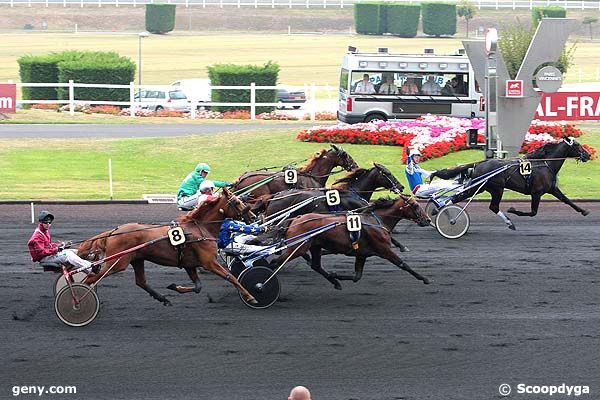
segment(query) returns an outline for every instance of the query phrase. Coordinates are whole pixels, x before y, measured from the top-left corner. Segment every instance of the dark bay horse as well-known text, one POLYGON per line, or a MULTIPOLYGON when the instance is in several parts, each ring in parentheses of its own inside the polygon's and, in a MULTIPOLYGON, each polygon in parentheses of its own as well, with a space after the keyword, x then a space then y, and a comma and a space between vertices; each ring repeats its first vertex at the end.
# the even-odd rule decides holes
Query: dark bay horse
POLYGON ((336 226, 324 232, 309 239, 305 242, 288 248, 271 264, 277 266, 289 258, 293 259, 310 250, 312 260, 311 268, 325 277, 337 289, 342 289, 339 280, 351 280, 355 283, 361 279, 366 259, 372 256, 377 256, 385 259, 427 284, 429 280, 411 269, 406 263, 395 254, 391 247, 392 243, 391 233, 396 224, 402 219, 408 219, 415 222, 420 226, 430 226, 430 219, 414 198, 402 195, 396 199, 380 199, 375 201, 367 212, 361 213, 362 227, 357 243, 358 248, 352 246, 356 238, 351 238, 346 225, 346 215, 323 214, 311 213, 300 216, 292 220, 285 234, 286 240, 332 223, 336 226), (329 253, 342 254, 356 258, 354 275, 341 275, 329 272, 321 267, 321 252, 325 248, 329 253))
POLYGON ((239 177, 234 184, 234 189, 238 194, 243 189, 267 179, 268 182, 257 187, 249 192, 256 198, 262 195, 275 193, 292 188, 320 188, 324 187, 334 167, 339 166, 348 171, 358 167, 356 163, 349 154, 345 152, 342 148, 332 144, 330 150, 324 149, 317 153, 309 159, 306 165, 297 169, 298 175, 296 184, 289 184, 285 183, 283 171, 272 172, 264 171, 258 171, 246 172, 239 177))
POLYGON ((170 243, 167 233, 172 226, 129 223, 91 238, 82 244, 77 253, 84 258, 100 253, 103 258, 122 252, 126 252, 115 261, 106 262, 99 272, 89 274, 85 281, 86 284, 92 284, 102 277, 125 270, 129 264, 133 265, 137 285, 146 291, 155 299, 166 305, 170 305, 169 300, 163 295, 154 290, 145 280, 144 260, 167 266, 179 266, 185 269, 194 284, 194 288, 171 285, 167 287, 180 293, 194 292, 199 293, 201 289, 201 283, 198 277, 197 268, 201 267, 231 282, 250 303, 255 302, 252 295, 223 267, 217 261, 217 248, 216 239, 222 222, 226 217, 240 219, 248 212, 248 208, 225 187, 222 195, 213 200, 205 202, 193 210, 177 218, 177 225, 183 228, 186 239, 181 252, 170 243), (127 251, 143 243, 148 245, 132 252, 127 251))
MULTIPOLYGON (((575 158, 579 161, 586 162, 592 157, 573 137, 553 143, 548 143, 524 156, 531 164, 531 173, 528 179, 520 173, 520 160, 501 160, 493 159, 452 168, 435 171, 434 175, 443 179, 450 179, 473 167, 472 180, 503 167, 509 165, 508 169, 492 177, 483 185, 482 189, 490 193, 491 199, 489 209, 503 219, 510 229, 515 229, 514 223, 500 210, 499 206, 505 188, 531 196, 531 211, 527 212, 517 210, 512 207, 506 211, 519 216, 533 216, 537 214, 541 198, 544 194, 548 193, 570 206, 583 215, 588 215, 589 211, 583 209, 574 204, 559 188, 557 184, 557 176, 566 158, 575 158)), ((472 190, 466 191, 451 200, 455 203, 461 201, 472 196, 478 190, 474 187, 472 190)))
POLYGON ((383 165, 374 163, 374 167, 368 169, 358 168, 333 183, 331 189, 337 189, 340 196, 340 204, 335 206, 328 206, 325 196, 327 189, 305 190, 295 189, 279 192, 269 199, 258 201, 267 206, 262 210, 256 204, 253 208, 253 212, 262 211, 265 217, 291 207, 308 199, 319 197, 314 201, 306 204, 306 206, 292 212, 288 217, 294 217, 309 212, 327 212, 347 210, 351 210, 367 206, 375 190, 379 188, 389 189, 397 194, 403 193, 404 187, 390 171, 383 165))

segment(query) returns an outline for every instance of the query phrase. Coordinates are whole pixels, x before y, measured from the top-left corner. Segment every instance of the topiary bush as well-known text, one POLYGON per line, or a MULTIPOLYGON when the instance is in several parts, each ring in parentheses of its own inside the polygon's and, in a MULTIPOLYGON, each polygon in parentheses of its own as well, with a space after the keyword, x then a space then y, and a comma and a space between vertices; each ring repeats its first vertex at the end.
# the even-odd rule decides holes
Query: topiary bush
POLYGON ((423 31, 426 35, 430 35, 438 37, 445 35, 452 35, 456 34, 457 21, 456 4, 444 3, 421 3, 421 10, 423 31))
POLYGON ((382 34, 386 30, 385 13, 385 7, 382 3, 376 2, 360 2, 354 4, 354 13, 355 29, 358 34, 382 34))
POLYGON ((406 38, 411 38, 416 36, 420 17, 421 9, 420 5, 397 3, 390 3, 384 6, 386 17, 386 32, 390 33, 394 35, 406 38))
POLYGON ((158 34, 163 34, 172 31, 175 25, 176 5, 172 4, 146 4, 145 15, 145 24, 147 32, 158 34))
POLYGON ((531 11, 532 15, 532 23, 536 28, 542 18, 566 18, 566 13, 568 12, 564 8, 556 6, 546 6, 544 7, 533 7, 531 11))

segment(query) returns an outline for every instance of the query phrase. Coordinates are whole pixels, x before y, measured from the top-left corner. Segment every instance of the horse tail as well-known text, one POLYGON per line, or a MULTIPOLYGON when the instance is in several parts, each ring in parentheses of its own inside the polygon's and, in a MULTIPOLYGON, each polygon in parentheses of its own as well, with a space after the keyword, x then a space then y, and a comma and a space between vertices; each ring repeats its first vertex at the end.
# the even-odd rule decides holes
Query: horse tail
POLYGON ((432 177, 434 176, 443 179, 450 179, 454 178, 459 175, 467 173, 469 169, 473 168, 481 162, 482 161, 476 162, 449 168, 437 170, 433 173, 432 177))

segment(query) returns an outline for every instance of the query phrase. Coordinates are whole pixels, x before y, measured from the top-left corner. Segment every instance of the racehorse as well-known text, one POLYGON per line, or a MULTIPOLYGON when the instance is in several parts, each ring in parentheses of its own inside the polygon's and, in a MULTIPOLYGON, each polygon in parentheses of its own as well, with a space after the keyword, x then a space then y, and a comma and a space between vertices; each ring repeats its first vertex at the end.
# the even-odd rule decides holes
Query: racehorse
POLYGON ((217 262, 217 251, 216 236, 225 217, 241 219, 249 212, 249 207, 245 205, 225 187, 222 194, 215 199, 206 201, 193 210, 179 217, 175 225, 184 229, 185 243, 179 248, 173 246, 169 241, 168 232, 173 226, 128 223, 89 239, 80 246, 77 253, 82 257, 98 256, 99 251, 105 258, 121 252, 125 253, 112 263, 105 263, 99 272, 89 274, 84 283, 90 285, 101 278, 126 269, 129 264, 133 266, 137 285, 146 291, 155 299, 166 305, 170 305, 169 300, 146 283, 144 264, 145 260, 161 265, 170 266, 179 266, 185 269, 194 284, 193 288, 173 284, 167 287, 180 293, 200 292, 202 286, 197 273, 197 267, 201 267, 231 282, 247 300, 253 303, 257 301, 228 271, 217 262), (137 251, 127 251, 137 246, 141 246, 137 251))
MULTIPOLYGON (((524 156, 531 164, 529 177, 520 173, 520 160, 502 160, 492 159, 452 168, 435 171, 433 175, 445 179, 451 179, 473 167, 473 171, 470 177, 472 181, 505 166, 511 165, 506 170, 488 179, 481 189, 491 193, 490 210, 501 217, 511 230, 515 229, 513 222, 501 211, 499 206, 505 188, 531 196, 531 211, 527 212, 516 210, 513 206, 506 211, 519 216, 533 216, 537 214, 541 198, 544 194, 548 193, 570 206, 578 212, 585 216, 590 212, 580 208, 564 195, 557 185, 557 176, 566 158, 574 158, 584 163, 592 157, 573 137, 552 143, 548 143, 524 156)), ((471 197, 476 193, 479 187, 475 187, 456 196, 451 199, 455 203, 471 197)))
POLYGON ((262 195, 269 194, 273 194, 285 190, 290 189, 290 185, 296 188, 319 188, 324 187, 326 182, 334 167, 339 166, 348 171, 358 167, 356 163, 349 154, 345 152, 342 148, 332 144, 330 150, 324 149, 317 153, 309 159, 306 165, 297 169, 297 182, 294 184, 285 183, 284 175, 283 171, 274 172, 258 171, 247 172, 241 175, 234 184, 235 193, 240 193, 245 187, 256 198, 262 195), (253 185, 257 186, 250 190, 253 185))
POLYGON ((309 250, 312 256, 311 268, 322 275, 334 285, 335 289, 341 290, 340 280, 351 280, 356 283, 361 279, 366 259, 372 256, 377 256, 385 259, 409 273, 426 284, 430 283, 429 279, 420 275, 395 254, 391 247, 392 242, 391 233, 396 224, 402 219, 409 219, 421 226, 429 226, 431 221, 415 199, 401 194, 397 199, 378 199, 364 212, 360 214, 362 225, 359 237, 352 238, 347 229, 346 215, 321 214, 313 213, 303 215, 293 219, 285 233, 285 240, 292 239, 297 236, 331 224, 335 226, 297 245, 290 245, 270 266, 277 266, 288 260, 294 259, 309 250), (328 250, 328 254, 335 253, 355 257, 355 275, 341 275, 329 272, 321 267, 321 253, 322 249, 328 250))
POLYGON ((397 194, 403 193, 404 187, 386 167, 375 162, 373 167, 369 169, 358 168, 353 170, 344 177, 334 182, 331 188, 338 190, 340 197, 340 205, 328 206, 325 194, 329 189, 305 190, 293 189, 278 193, 268 200, 262 200, 253 206, 253 212, 261 211, 259 205, 267 203, 263 214, 266 217, 312 198, 316 200, 299 209, 292 211, 288 217, 294 217, 309 212, 328 212, 346 210, 351 210, 367 206, 376 188, 386 188, 397 194))

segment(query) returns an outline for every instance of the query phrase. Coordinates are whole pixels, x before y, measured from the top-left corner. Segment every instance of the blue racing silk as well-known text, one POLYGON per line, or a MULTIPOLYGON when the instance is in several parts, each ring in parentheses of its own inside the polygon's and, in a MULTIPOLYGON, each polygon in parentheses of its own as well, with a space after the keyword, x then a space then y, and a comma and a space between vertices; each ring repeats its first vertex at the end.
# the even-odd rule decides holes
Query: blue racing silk
POLYGON ((232 242, 237 234, 249 234, 253 235, 261 233, 266 232, 267 229, 254 224, 250 225, 245 224, 242 222, 228 218, 224 220, 221 226, 218 237, 217 244, 219 248, 224 248, 232 242))
POLYGON ((415 188, 423 183, 425 178, 429 177, 433 173, 430 171, 424 170, 416 163, 414 161, 412 156, 409 156, 407 162, 405 170, 405 174, 411 190, 414 193, 415 188))

